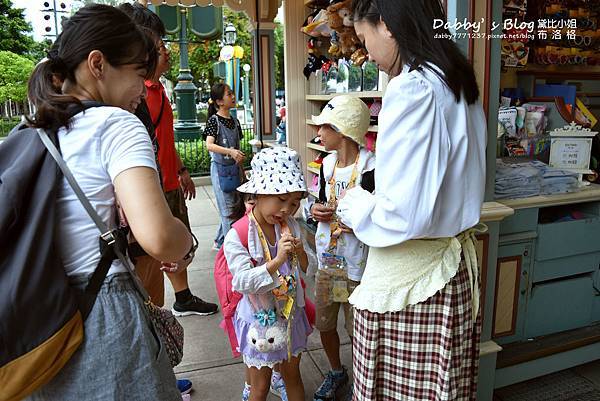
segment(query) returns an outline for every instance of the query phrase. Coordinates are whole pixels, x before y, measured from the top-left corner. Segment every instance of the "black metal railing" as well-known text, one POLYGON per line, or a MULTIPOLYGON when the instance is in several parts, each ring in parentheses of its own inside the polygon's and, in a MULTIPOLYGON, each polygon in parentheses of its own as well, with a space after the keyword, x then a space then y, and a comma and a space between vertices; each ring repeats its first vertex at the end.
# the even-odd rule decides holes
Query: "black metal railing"
MULTIPOLYGON (((210 175, 210 157, 204 139, 200 137, 201 138, 187 139, 176 141, 176 149, 182 161, 189 171, 192 176, 205 176, 210 175)), ((247 155, 244 165, 245 168, 249 168, 252 154, 252 149, 249 141, 254 138, 254 125, 241 125, 242 129, 243 137, 240 144, 240 148, 247 155)), ((201 132, 205 131, 201 128, 201 132)))
MULTIPOLYGON (((175 143, 178 152, 183 162, 190 172, 191 176, 205 176, 210 175, 210 157, 204 140, 201 135, 197 138, 180 140, 175 143)), ((249 141, 254 138, 254 125, 242 125, 243 137, 240 144, 240 148, 247 156, 244 165, 245 168, 249 168, 252 154, 252 150, 249 141)), ((0 117, 0 138, 5 137, 10 131, 14 127, 21 121, 21 117, 6 118, 8 117, 0 117)), ((200 132, 204 131, 203 126, 200 132)))

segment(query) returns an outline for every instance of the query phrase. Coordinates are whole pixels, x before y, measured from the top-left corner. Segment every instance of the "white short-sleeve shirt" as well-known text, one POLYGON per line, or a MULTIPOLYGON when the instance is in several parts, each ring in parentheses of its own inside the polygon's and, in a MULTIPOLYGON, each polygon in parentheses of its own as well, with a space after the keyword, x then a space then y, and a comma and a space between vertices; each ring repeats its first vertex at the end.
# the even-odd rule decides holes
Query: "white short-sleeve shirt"
MULTIPOLYGON (((157 170, 152 146, 147 130, 137 117, 128 112, 116 107, 95 107, 86 110, 73 117, 71 126, 68 130, 64 127, 59 130, 58 135, 61 153, 76 180, 98 214, 109 227, 116 228, 116 216, 114 180, 121 172, 134 167, 147 167, 157 170)), ((58 224, 56 228, 59 249, 67 275, 91 274, 95 269, 100 259, 99 242, 98 237, 100 232, 83 207, 65 178, 63 178, 58 193, 57 202, 58 224)), ((120 261, 114 261, 108 274, 127 271, 120 261)))

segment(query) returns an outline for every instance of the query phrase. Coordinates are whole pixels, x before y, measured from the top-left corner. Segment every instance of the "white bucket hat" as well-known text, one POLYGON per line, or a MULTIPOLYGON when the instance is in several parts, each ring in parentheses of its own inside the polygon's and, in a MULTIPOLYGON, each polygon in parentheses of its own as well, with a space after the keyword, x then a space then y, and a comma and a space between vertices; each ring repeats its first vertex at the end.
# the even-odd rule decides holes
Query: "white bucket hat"
POLYGON ((276 147, 274 148, 265 148, 254 156, 251 162, 252 173, 250 180, 237 188, 238 192, 253 194, 273 195, 296 192, 306 192, 307 190, 301 165, 298 153, 294 150, 287 147, 276 147))
POLYGON ((312 116, 313 122, 317 125, 323 125, 327 124, 332 126, 343 135, 351 139, 364 148, 366 142, 365 135, 368 131, 370 120, 370 112, 368 107, 360 98, 347 95, 341 95, 333 98, 325 105, 319 116, 312 116))

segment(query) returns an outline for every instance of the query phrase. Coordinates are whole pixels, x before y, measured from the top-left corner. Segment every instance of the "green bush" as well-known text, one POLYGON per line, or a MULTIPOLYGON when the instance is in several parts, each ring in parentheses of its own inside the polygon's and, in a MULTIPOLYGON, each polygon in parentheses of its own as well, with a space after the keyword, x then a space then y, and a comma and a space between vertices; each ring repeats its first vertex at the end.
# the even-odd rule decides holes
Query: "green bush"
POLYGON ((4 137, 7 136, 10 131, 21 121, 21 117, 14 117, 10 118, 0 118, 0 137, 4 137))
MULTIPOLYGON (((203 140, 185 140, 176 142, 176 149, 183 163, 187 167, 191 174, 196 176, 201 175, 210 175, 210 156, 203 140)), ((250 161, 252 154, 252 149, 248 141, 252 139, 254 136, 253 130, 249 129, 243 131, 244 135, 240 148, 247 156, 244 167, 247 168, 250 166, 250 161)))
POLYGON ((202 124, 206 123, 207 119, 208 110, 206 109, 200 109, 197 113, 197 119, 198 123, 202 124))

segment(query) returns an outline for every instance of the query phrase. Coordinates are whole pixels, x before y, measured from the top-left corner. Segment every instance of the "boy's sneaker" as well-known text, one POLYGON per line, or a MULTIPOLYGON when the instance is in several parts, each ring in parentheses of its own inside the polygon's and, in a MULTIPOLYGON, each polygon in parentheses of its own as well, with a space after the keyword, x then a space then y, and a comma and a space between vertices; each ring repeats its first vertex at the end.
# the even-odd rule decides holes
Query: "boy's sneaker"
POLYGON ((271 378, 270 392, 282 399, 282 401, 288 401, 286 389, 284 381, 280 373, 273 371, 271 378))
POLYGON ((338 389, 344 386, 349 380, 347 370, 344 366, 342 372, 329 371, 326 376, 323 382, 317 390, 314 395, 314 401, 326 401, 335 399, 335 395, 338 389))
POLYGON ((177 386, 182 396, 190 393, 192 389, 192 383, 190 380, 186 379, 178 379, 177 382, 177 386))
POLYGON ((180 303, 176 302, 173 304, 172 313, 176 316, 186 316, 195 314, 196 315, 202 315, 200 316, 215 314, 218 310, 218 306, 215 304, 207 302, 193 295, 188 301, 184 303, 180 303))
POLYGON ((244 386, 244 388, 242 394, 242 401, 248 401, 250 396, 250 390, 251 386, 245 383, 244 386))

